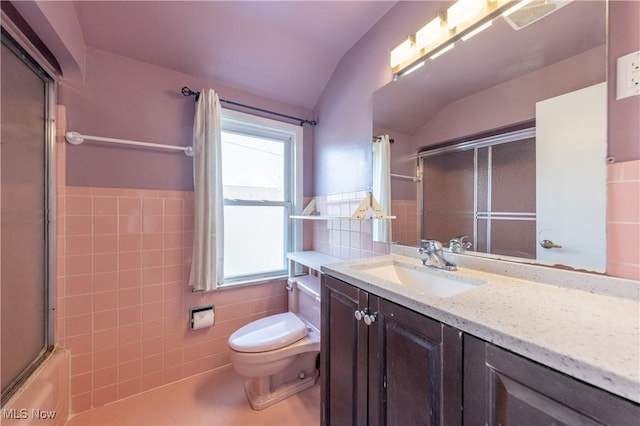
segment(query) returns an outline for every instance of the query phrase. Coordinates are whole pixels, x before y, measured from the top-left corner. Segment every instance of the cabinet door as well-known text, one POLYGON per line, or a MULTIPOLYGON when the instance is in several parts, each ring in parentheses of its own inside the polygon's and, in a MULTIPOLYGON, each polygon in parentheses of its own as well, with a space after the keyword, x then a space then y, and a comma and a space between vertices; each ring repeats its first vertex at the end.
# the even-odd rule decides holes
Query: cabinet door
POLYGON ((462 416, 462 339, 459 331, 389 301, 369 295, 369 312, 377 312, 377 319, 369 328, 369 425, 440 425, 453 426, 461 424, 462 416))
POLYGON ((640 406, 622 398, 613 395, 473 337, 464 335, 464 406, 463 421, 465 425, 539 426, 548 425, 636 425, 640 416, 640 406))
POLYGON ((367 307, 367 293, 326 275, 322 275, 321 308, 322 312, 321 329, 321 383, 322 405, 322 424, 334 426, 341 425, 367 425, 367 326, 361 321, 356 321, 354 314, 356 310, 362 310, 367 307))

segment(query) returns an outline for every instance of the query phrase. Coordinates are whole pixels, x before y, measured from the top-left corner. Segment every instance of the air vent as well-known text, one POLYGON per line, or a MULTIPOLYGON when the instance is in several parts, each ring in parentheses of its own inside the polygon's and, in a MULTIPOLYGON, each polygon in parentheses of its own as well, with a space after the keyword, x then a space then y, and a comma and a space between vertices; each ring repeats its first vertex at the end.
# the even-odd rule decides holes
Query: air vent
POLYGON ((556 11, 570 3, 572 1, 534 0, 520 9, 509 15, 503 17, 508 24, 516 31, 528 26, 548 15, 556 11))

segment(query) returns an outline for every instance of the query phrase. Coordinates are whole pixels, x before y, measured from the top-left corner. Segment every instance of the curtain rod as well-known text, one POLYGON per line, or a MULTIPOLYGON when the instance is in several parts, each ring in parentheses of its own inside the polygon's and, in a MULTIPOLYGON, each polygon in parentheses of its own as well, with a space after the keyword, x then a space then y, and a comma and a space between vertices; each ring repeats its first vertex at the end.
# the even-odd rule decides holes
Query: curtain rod
MULTIPOLYGON (((300 122, 300 126, 303 126, 304 124, 308 124, 312 126, 317 126, 317 120, 309 120, 287 115, 272 111, 248 105, 232 101, 219 98, 220 102, 253 110, 277 116, 289 119, 300 122)), ((184 96, 195 96, 196 102, 199 98, 201 92, 196 92, 192 90, 185 86, 180 90, 184 96)))

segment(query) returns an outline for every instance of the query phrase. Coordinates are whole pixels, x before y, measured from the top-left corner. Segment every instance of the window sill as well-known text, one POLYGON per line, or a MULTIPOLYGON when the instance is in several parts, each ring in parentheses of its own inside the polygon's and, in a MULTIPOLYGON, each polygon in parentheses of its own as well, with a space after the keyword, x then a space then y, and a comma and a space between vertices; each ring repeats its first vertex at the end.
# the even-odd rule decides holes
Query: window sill
POLYGON ((219 286, 218 286, 217 290, 223 290, 236 288, 241 287, 245 287, 257 285, 268 284, 280 281, 285 281, 289 278, 287 274, 280 275, 266 278, 260 278, 248 280, 229 282, 231 283, 225 283, 219 286))

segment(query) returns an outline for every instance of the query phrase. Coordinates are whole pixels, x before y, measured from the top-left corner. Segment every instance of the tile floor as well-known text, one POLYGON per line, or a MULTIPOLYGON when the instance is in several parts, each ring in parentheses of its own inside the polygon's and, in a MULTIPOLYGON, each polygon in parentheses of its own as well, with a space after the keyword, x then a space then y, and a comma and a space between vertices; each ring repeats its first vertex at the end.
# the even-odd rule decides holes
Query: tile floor
POLYGON ((231 367, 226 367, 211 373, 206 373, 84 412, 72 417, 67 424, 73 426, 180 425, 196 425, 229 426, 234 425, 257 426, 268 425, 291 426, 320 425, 320 387, 318 382, 315 386, 261 411, 252 410, 244 394, 243 386, 245 379, 234 372, 231 367), (210 379, 216 374, 215 380, 210 379))

